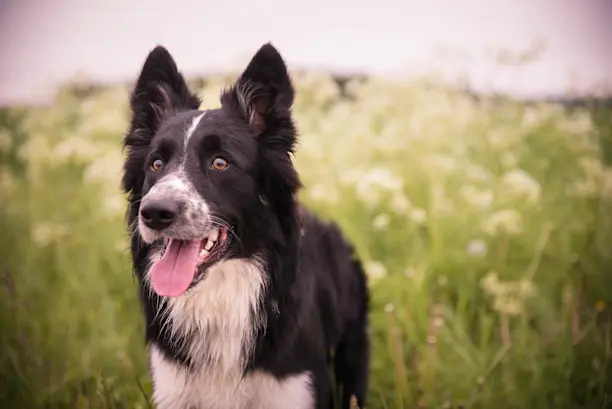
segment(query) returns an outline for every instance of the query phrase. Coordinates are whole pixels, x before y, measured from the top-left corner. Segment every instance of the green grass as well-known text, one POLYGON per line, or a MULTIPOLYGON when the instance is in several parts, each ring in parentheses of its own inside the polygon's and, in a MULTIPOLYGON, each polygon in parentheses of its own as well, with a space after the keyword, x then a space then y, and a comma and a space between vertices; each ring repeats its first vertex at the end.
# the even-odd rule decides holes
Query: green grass
MULTIPOLYGON (((464 94, 427 81, 395 82, 376 79, 350 82, 345 96, 326 75, 298 75, 298 99, 295 108, 301 139, 296 161, 305 184, 301 199, 324 218, 336 220, 357 247, 366 267, 372 292, 371 316, 373 349, 369 408, 485 408, 592 409, 612 406, 610 361, 612 285, 609 278, 611 227, 612 171, 608 168, 612 131, 609 108, 566 108, 550 103, 527 104, 506 100, 476 101, 464 94)), ((101 88, 73 87, 64 88, 50 107, 14 108, 0 112, 0 377, 0 401, 8 408, 147 408, 151 387, 147 374, 142 322, 124 229, 125 200, 118 188, 122 163, 121 142, 127 119, 127 87, 101 88)), ((217 106, 219 87, 228 77, 206 81, 204 106, 217 106)))

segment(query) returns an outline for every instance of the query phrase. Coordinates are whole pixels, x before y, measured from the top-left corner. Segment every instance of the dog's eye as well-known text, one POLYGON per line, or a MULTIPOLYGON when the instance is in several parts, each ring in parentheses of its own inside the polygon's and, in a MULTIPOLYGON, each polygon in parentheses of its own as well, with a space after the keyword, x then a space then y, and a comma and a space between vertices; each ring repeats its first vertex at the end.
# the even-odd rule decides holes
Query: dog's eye
POLYGON ((153 161, 151 164, 151 169, 154 171, 160 171, 163 165, 163 161, 160 159, 158 158, 154 160, 153 161))
POLYGON ((212 166, 215 170, 219 170, 219 171, 227 169, 229 166, 229 162, 223 158, 219 157, 215 157, 212 162, 212 166))

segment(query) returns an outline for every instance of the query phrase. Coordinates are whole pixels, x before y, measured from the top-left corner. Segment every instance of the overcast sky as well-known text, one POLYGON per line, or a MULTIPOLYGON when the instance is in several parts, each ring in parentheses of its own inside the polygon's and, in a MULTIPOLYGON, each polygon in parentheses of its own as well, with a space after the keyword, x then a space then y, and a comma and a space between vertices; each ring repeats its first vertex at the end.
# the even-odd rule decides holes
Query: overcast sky
POLYGON ((476 89, 496 89, 522 96, 537 96, 563 93, 570 85, 576 92, 602 87, 612 74, 612 0, 379 0, 373 1, 343 0, 214 0, 103 0, 0 0, 0 103, 41 100, 51 95, 56 84, 80 72, 97 81, 133 80, 149 50, 157 44, 165 44, 186 74, 199 74, 239 67, 264 42, 271 41, 278 47, 292 69, 315 67, 341 72, 363 72, 380 74, 422 72, 434 65, 452 74, 465 71, 476 89), (508 47, 514 50, 524 49, 535 41, 543 41, 546 47, 539 61, 519 70, 495 71, 485 52, 488 47, 508 47), (454 50, 443 59, 442 49, 454 50))

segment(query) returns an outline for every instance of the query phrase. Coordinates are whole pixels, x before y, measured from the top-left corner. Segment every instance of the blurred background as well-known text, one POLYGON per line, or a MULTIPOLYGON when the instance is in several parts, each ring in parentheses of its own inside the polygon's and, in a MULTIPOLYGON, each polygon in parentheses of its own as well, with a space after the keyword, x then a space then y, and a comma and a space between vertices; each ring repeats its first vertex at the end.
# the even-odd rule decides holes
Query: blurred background
POLYGON ((271 40, 286 59, 298 90, 295 113, 301 136, 296 162, 306 186, 300 198, 321 216, 339 223, 364 259, 372 294, 373 350, 369 408, 566 408, 579 409, 612 408, 611 342, 612 258, 612 2, 604 0, 489 1, 485 0, 380 1, 362 4, 347 0, 311 1, 85 1, 0 0, 0 379, 0 402, 3 408, 147 408, 151 406, 142 323, 124 227, 125 198, 119 189, 123 156, 122 140, 128 121, 128 93, 148 52, 157 44, 165 45, 203 98, 203 107, 217 107, 220 88, 234 79, 260 45, 271 40))

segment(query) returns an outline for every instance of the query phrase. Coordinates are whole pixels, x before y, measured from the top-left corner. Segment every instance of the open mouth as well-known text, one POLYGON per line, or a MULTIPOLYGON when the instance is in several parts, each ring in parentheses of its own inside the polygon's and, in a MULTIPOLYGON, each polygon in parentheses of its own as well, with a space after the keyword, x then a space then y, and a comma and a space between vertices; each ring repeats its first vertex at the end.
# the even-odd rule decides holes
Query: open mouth
POLYGON ((153 264, 150 271, 152 288, 159 296, 172 297, 180 296, 192 286, 204 278, 207 268, 224 257, 228 250, 230 242, 227 227, 223 226, 214 230, 201 240, 183 240, 175 238, 164 239, 161 252, 161 258, 153 264))

